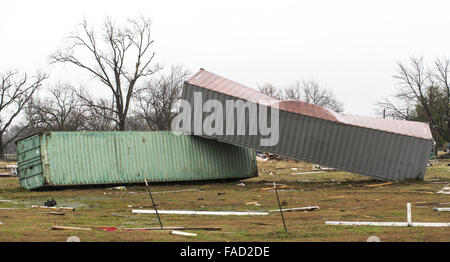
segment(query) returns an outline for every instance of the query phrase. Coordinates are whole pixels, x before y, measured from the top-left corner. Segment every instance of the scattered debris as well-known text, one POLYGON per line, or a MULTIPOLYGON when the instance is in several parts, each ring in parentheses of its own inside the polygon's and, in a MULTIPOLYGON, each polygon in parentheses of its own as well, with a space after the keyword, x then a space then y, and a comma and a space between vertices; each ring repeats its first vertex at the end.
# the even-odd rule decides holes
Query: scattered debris
POLYGON ((45 214, 56 215, 63 216, 66 214, 63 212, 42 212, 40 213, 45 214))
POLYGON ((392 182, 388 182, 384 183, 376 184, 367 185, 364 187, 371 188, 383 186, 390 185, 394 183, 392 182))
POLYGON ((251 223, 257 225, 259 225, 267 226, 268 225, 272 225, 270 224, 255 222, 251 223))
POLYGON ((350 210, 355 210, 362 209, 366 209, 366 207, 354 207, 349 209, 350 210))
MULTIPOLYGON (((248 212, 226 211, 198 211, 176 210, 159 210, 157 211, 161 214, 165 214, 186 215, 267 215, 270 213, 266 212, 248 212)), ((132 213, 155 214, 155 210, 132 210, 132 213)))
POLYGON ((347 198, 347 196, 331 196, 327 198, 338 199, 347 198))
POLYGON ((196 200, 200 201, 204 200, 204 198, 199 198, 196 200))
POLYGON ((326 167, 323 167, 319 165, 313 165, 314 170, 315 169, 327 171, 335 171, 338 169, 326 167))
POLYGON ((149 220, 155 220, 155 219, 139 216, 132 216, 120 214, 112 213, 111 216, 115 216, 119 217, 130 218, 142 219, 149 220))
POLYGON ((87 228, 73 227, 61 226, 53 225, 51 229, 54 230, 81 230, 88 231, 92 230, 91 228, 87 228))
POLYGON ((67 238, 66 242, 80 242, 80 238, 76 236, 71 236, 67 238))
POLYGON ((236 185, 239 186, 244 186, 245 188, 245 184, 244 183, 240 183, 236 185))
POLYGON ((442 189, 442 190, 435 193, 442 194, 449 194, 450 196, 450 187, 445 187, 443 188, 442 189))
POLYGON ((52 207, 42 206, 32 205, 32 208, 47 209, 57 210, 70 211, 74 211, 76 210, 72 207, 52 207))
MULTIPOLYGON (((155 206, 151 205, 141 205, 139 206, 127 205, 127 207, 132 208, 132 207, 139 208, 152 208, 155 206)), ((161 205, 157 204, 156 203, 156 207, 158 207, 161 205)))
POLYGON ((52 198, 51 200, 47 200, 44 204, 44 206, 48 207, 52 207, 57 205, 57 202, 52 198))
MULTIPOLYGON (((287 186, 284 184, 276 184, 278 183, 274 184, 279 188, 283 186, 287 186)), ((265 183, 262 185, 273 185, 273 183, 265 183)))
POLYGON ((170 234, 176 235, 189 236, 197 236, 197 234, 193 233, 184 232, 178 231, 172 230, 174 231, 170 231, 170 234))
MULTIPOLYGON (((318 210, 320 209, 319 206, 307 206, 309 207, 304 207, 292 208, 280 209, 284 212, 285 211, 289 212, 292 211, 309 211, 318 210)), ((280 210, 279 209, 276 209, 272 210, 267 211, 269 212, 280 212, 280 210)))
POLYGON ((450 211, 450 208, 448 207, 442 208, 438 208, 436 207, 432 210, 437 211, 450 211))
POLYGON ((125 191, 128 189, 124 186, 118 186, 116 187, 108 188, 105 190, 118 190, 125 191))
POLYGON ((375 236, 371 236, 367 238, 367 242, 381 242, 379 237, 375 236))
POLYGON ((256 156, 256 160, 259 162, 266 162, 269 160, 267 158, 263 158, 259 156, 256 156))
POLYGON ((257 201, 254 201, 245 203, 247 205, 255 205, 259 203, 257 201))
MULTIPOLYGON (((277 189, 293 188, 295 187, 293 186, 282 185, 282 186, 277 187, 277 189)), ((270 190, 274 190, 275 188, 276 187, 271 187, 269 188, 264 188, 258 189, 264 191, 270 190)))
MULTIPOLYGON (((153 192, 151 193, 153 194, 160 194, 173 193, 182 192, 197 191, 201 191, 201 190, 194 188, 190 189, 178 190, 167 191, 153 192)), ((141 193, 144 194, 148 194, 146 193, 141 193)))
POLYGON ((223 192, 218 192, 217 195, 225 195, 227 193, 223 192))
POLYGON ((328 225, 336 225, 357 226, 406 226, 410 227, 414 226, 433 227, 450 227, 450 223, 430 223, 412 222, 411 207, 411 203, 407 203, 407 222, 361 222, 339 221, 326 221, 325 224, 328 225))
POLYGON ((296 175, 311 174, 315 174, 324 173, 324 171, 310 171, 308 172, 301 172, 291 173, 291 175, 296 175))

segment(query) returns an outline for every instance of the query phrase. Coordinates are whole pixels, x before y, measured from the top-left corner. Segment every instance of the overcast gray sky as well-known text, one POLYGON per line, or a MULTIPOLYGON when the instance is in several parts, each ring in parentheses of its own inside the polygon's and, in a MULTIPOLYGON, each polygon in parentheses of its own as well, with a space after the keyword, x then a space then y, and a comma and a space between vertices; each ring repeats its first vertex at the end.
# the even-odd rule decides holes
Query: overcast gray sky
POLYGON ((109 16, 120 22, 129 17, 142 15, 153 19, 152 31, 155 41, 156 60, 164 65, 181 64, 195 72, 201 67, 253 88, 266 82, 282 87, 292 84, 298 79, 315 79, 324 87, 332 89, 338 98, 344 102, 347 114, 374 115, 374 104, 378 98, 392 94, 396 83, 392 76, 396 72, 396 61, 406 61, 410 55, 423 56, 429 61, 438 56, 450 56, 450 35, 447 28, 450 23, 450 1, 352 1, 348 0, 330 1, 208 1, 204 0, 188 1, 131 0, 121 1, 99 0, 55 1, 48 0, 32 1, 2 1, 0 8, 0 72, 13 68, 31 73, 39 69, 51 73, 51 81, 62 80, 79 81, 80 76, 73 73, 73 67, 49 66, 47 57, 60 46, 64 38, 85 18, 92 24, 99 25, 109 16))

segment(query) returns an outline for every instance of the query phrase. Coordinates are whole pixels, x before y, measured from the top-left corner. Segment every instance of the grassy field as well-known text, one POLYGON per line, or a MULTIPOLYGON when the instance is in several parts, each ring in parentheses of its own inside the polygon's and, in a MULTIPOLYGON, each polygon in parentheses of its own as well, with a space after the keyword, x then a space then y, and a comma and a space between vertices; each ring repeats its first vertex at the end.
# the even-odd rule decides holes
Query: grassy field
POLYGON ((40 191, 27 191, 19 187, 18 178, 0 178, 0 208, 20 208, 18 209, 0 209, 0 241, 66 241, 68 236, 76 235, 83 241, 365 241, 370 235, 376 235, 383 241, 450 241, 450 228, 412 227, 334 226, 325 225, 325 221, 406 221, 406 203, 411 201, 413 222, 450 222, 450 212, 435 212, 432 207, 449 205, 438 205, 438 203, 450 202, 450 195, 435 193, 450 183, 449 161, 434 162, 432 167, 428 167, 425 181, 403 181, 384 186, 369 188, 365 186, 382 182, 365 177, 339 171, 327 171, 323 173, 297 175, 292 173, 311 171, 313 166, 305 163, 286 160, 274 160, 267 162, 258 162, 260 177, 239 181, 215 183, 163 184, 152 185, 155 201, 164 209, 231 211, 265 211, 278 208, 276 197, 274 191, 260 189, 270 187, 264 183, 279 182, 292 187, 278 193, 285 208, 319 205, 320 210, 308 212, 284 212, 288 233, 284 232, 280 214, 276 212, 265 216, 211 216, 161 215, 165 226, 202 227, 221 227, 222 231, 187 231, 198 233, 197 237, 172 236, 168 231, 123 231, 107 232, 94 229, 101 227, 136 228, 160 226, 154 214, 132 214, 130 209, 152 205, 144 185, 127 186, 127 191, 109 190, 104 187, 78 188, 40 191), (76 208, 74 212, 65 212, 65 216, 49 215, 47 210, 30 208, 34 205, 41 205, 52 196, 60 206, 70 206, 76 208), (83 231, 49 230, 54 225, 92 228, 92 231, 83 231), (195 189, 200 191, 191 191, 164 193, 155 192, 195 189), (256 201, 259 205, 245 204, 256 201), (246 186, 236 185, 242 182, 246 186))

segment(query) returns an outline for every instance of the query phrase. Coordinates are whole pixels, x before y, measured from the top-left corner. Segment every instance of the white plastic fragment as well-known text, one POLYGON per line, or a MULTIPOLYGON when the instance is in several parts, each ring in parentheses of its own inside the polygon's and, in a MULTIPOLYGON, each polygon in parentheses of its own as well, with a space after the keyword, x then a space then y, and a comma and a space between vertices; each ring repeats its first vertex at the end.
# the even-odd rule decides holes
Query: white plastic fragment
POLYGON ((190 236, 197 236, 197 234, 193 233, 178 231, 174 231, 176 230, 170 232, 170 233, 175 235, 190 236))

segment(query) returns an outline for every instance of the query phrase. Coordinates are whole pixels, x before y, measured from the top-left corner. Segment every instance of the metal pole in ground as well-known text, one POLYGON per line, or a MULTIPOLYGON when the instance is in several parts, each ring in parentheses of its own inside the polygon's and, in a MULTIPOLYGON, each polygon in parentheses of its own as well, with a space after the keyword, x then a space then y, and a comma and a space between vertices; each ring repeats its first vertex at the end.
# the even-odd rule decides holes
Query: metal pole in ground
POLYGON ((283 213, 281 205, 278 194, 276 186, 276 183, 275 182, 273 183, 274 187, 274 191, 275 191, 278 203, 281 215, 283 224, 284 226, 285 231, 287 232, 287 228, 285 222, 283 213))
POLYGON ((158 218, 160 225, 161 229, 163 229, 163 225, 161 220, 155 203, 151 193, 150 186, 149 186, 147 181, 145 178, 144 180, 149 193, 152 203, 153 206, 155 210, 155 212, 158 218))

